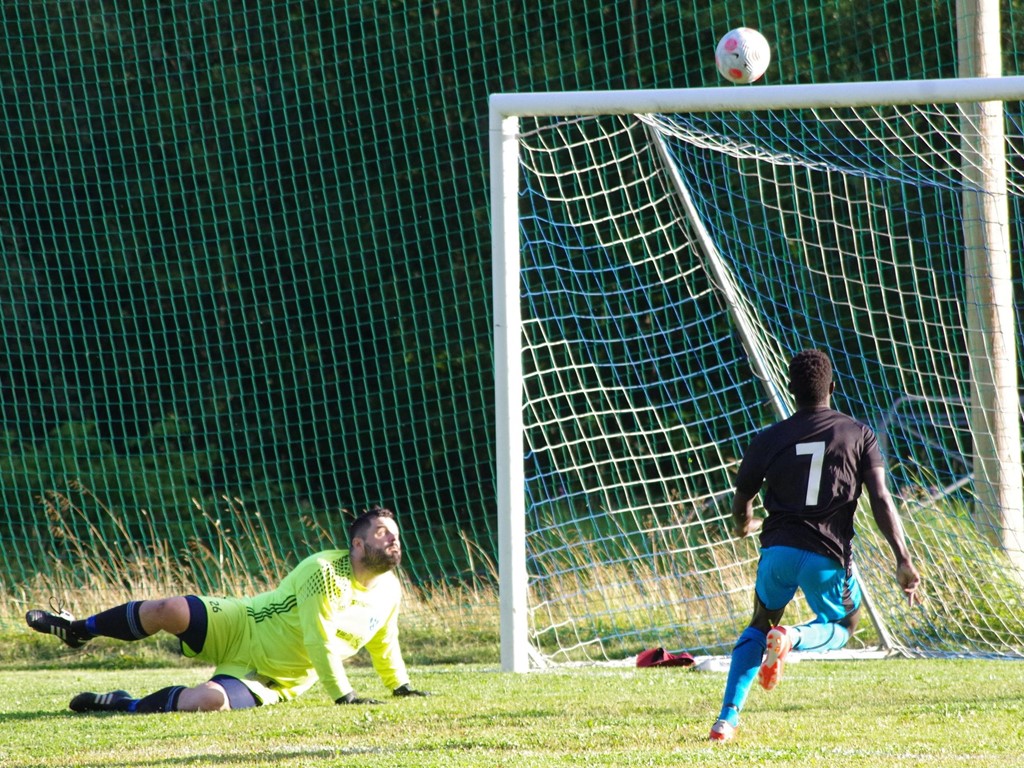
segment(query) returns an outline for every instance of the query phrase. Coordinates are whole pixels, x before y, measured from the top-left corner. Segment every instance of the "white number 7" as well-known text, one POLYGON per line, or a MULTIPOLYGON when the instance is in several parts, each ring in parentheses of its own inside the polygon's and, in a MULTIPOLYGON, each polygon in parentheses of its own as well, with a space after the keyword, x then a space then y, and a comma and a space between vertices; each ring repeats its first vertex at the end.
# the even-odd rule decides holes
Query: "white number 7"
POLYGON ((817 504, 825 453, 825 441, 807 443, 800 443, 796 445, 796 453, 801 456, 810 455, 811 461, 809 470, 805 502, 807 506, 813 506, 817 504))

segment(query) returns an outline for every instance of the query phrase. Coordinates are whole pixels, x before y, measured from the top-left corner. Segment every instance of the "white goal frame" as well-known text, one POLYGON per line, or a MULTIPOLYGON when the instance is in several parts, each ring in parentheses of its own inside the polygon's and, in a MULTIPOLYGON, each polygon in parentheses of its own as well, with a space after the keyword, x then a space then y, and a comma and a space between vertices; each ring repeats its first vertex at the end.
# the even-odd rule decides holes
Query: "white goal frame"
POLYGON ((519 223, 520 163, 517 139, 520 116, 572 116, 905 105, 950 102, 978 105, 984 126, 991 126, 994 132, 965 143, 964 152, 988 174, 983 185, 994 194, 975 194, 969 204, 981 206, 987 226, 966 234, 965 257, 974 263, 967 273, 981 276, 973 287, 994 310, 986 313, 973 312, 969 319, 978 340, 968 353, 976 371, 991 371, 991 380, 974 382, 974 413, 982 420, 972 422, 979 496, 986 495, 991 508, 1002 510, 1003 547, 1019 557, 1024 527, 1021 494, 1020 434, 1011 271, 1003 164, 1002 101, 1024 99, 1024 76, 881 82, 589 92, 499 93, 489 97, 490 190, 493 261, 493 321, 495 366, 496 452, 501 651, 501 666, 504 671, 525 672, 531 668, 526 550, 522 388, 522 329, 520 311, 520 238, 519 223), (1004 365, 992 366, 992 360, 1006 361, 1004 365))

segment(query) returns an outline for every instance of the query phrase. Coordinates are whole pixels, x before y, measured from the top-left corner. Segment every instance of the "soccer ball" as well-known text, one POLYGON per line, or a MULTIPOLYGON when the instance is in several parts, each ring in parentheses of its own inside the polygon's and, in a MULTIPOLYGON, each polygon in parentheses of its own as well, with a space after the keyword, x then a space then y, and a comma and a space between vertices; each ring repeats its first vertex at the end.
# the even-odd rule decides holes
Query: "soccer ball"
POLYGON ((716 65, 721 75, 733 83, 742 84, 753 82, 763 76, 770 62, 771 50, 767 39, 758 31, 745 27, 740 27, 731 30, 722 37, 716 48, 716 65))

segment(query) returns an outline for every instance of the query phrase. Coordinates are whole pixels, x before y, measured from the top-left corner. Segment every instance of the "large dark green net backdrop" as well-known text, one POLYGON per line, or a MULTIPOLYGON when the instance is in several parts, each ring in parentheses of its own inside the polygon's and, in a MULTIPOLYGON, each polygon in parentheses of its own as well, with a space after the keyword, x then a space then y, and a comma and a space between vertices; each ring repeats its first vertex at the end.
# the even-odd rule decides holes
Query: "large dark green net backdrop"
MULTIPOLYGON (((848 0, 823 2, 628 2, 462 3, 122 0, 59 2, 6 2, 1 11, 0 231, 3 356, 0 371, 3 447, 0 453, 0 569, 8 620, 17 619, 24 590, 56 581, 73 586, 89 562, 121 563, 149 555, 169 570, 193 568, 202 588, 216 588, 220 546, 259 569, 271 548, 284 563, 327 541, 344 543, 344 516, 378 502, 398 511, 406 541, 406 574, 414 584, 464 584, 492 580, 495 542, 494 402, 486 97, 493 92, 722 85, 712 59, 717 38, 732 26, 757 26, 774 45, 766 84, 953 77, 957 67, 953 4, 848 0)), ((1017 1, 1003 4, 1004 74, 1018 74, 1024 39, 1024 11, 1017 1)))

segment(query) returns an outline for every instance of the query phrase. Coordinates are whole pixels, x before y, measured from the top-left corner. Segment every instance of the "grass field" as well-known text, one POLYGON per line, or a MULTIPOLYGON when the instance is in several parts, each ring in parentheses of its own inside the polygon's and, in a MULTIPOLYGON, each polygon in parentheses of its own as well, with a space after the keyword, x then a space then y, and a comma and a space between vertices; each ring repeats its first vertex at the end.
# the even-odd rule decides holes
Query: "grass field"
MULTIPOLYGON (((209 671, 197 667, 118 670, 22 669, 0 672, 0 767, 91 768, 193 766, 237 767, 270 766, 481 766, 852 766, 991 767, 1024 766, 1024 662, 891 660, 805 661, 789 665, 783 684, 770 694, 754 688, 737 739, 729 745, 713 745, 704 740, 718 708, 725 675, 680 669, 583 668, 517 676, 479 665, 413 667, 413 684, 437 695, 424 699, 385 699, 380 706, 337 707, 316 688, 295 702, 256 710, 211 714, 180 713, 144 716, 76 715, 65 708, 77 691, 123 688, 141 694, 177 682, 196 683, 209 671)), ((356 667, 350 673, 357 690, 369 696, 384 696, 372 670, 356 667)))

